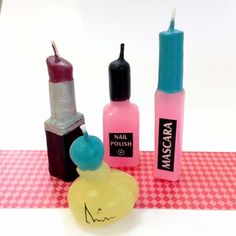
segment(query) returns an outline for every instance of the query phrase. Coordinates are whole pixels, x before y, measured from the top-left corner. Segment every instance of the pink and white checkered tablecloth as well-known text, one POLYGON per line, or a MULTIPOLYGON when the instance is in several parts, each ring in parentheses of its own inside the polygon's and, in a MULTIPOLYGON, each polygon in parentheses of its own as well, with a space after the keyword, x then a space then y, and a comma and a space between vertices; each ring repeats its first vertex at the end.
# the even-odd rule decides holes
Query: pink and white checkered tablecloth
MULTIPOLYGON (((177 182, 171 182, 154 179, 152 175, 153 162, 154 158, 153 152, 140 152, 140 164, 138 168, 134 169, 122 168, 132 175, 138 180, 140 189, 140 195, 135 207, 138 208, 197 209, 236 209, 236 153, 194 152, 187 152, 183 153, 182 164, 182 171, 181 180, 177 182)), ((47 155, 46 151, 34 151, 20 150, 18 151, 0 150, 0 208, 64 208, 68 207, 66 198, 70 183, 66 183, 53 177, 49 176, 48 169, 47 155)))

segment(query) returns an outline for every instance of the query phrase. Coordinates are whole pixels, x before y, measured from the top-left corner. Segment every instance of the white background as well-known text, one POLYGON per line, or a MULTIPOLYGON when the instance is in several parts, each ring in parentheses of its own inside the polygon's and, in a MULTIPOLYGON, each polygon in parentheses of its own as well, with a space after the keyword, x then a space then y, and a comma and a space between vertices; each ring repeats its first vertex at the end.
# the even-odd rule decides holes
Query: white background
MULTIPOLYGON (((139 105, 141 117, 140 144, 141 150, 153 150, 154 124, 154 95, 157 85, 158 63, 158 33, 168 28, 172 8, 176 7, 176 28, 185 32, 184 57, 184 85, 186 94, 183 151, 236 151, 235 141, 236 125, 236 29, 235 24, 236 4, 234 0, 163 1, 159 0, 13 0, 4 0, 2 8, 0 23, 0 104, 1 114, 0 149, 46 149, 43 122, 50 117, 46 57, 52 54, 50 40, 55 40, 61 56, 73 63, 77 105, 77 109, 85 115, 87 128, 89 132, 102 138, 102 110, 104 105, 109 102, 108 83, 108 64, 119 56, 119 43, 125 43, 125 57, 131 66, 132 86, 132 101, 139 105)), ((143 231, 150 235, 235 235, 236 211, 191 211, 143 210, 135 209, 127 222, 123 221, 109 228, 93 231, 92 235, 143 235, 143 231)), ((20 210, 6 210, 0 209, 0 235, 47 235, 56 229, 57 235, 86 235, 85 231, 73 223, 68 209, 20 210)))
POLYGON ((139 0, 47 0, 8 0, 3 2, 0 24, 1 35, 0 40, 0 76, 1 80, 0 95, 1 120, 0 149, 46 149, 43 122, 50 116, 48 86, 48 75, 45 61, 47 56, 53 54, 50 43, 52 39, 56 41, 59 53, 73 64, 77 105, 77 109, 85 115, 87 128, 89 132, 102 138, 102 110, 104 105, 109 102, 108 81, 108 64, 119 56, 119 46, 121 42, 125 43, 125 57, 131 66, 132 86, 132 93, 131 100, 139 105, 141 118, 140 129, 140 144, 141 150, 153 150, 154 124, 154 93, 157 88, 159 32, 168 29, 172 8, 176 6, 176 28, 183 30, 185 34, 184 53, 184 85, 186 92, 183 151, 235 151, 236 113, 236 29, 235 25, 236 5, 234 0, 221 1, 217 0, 179 1, 139 0))

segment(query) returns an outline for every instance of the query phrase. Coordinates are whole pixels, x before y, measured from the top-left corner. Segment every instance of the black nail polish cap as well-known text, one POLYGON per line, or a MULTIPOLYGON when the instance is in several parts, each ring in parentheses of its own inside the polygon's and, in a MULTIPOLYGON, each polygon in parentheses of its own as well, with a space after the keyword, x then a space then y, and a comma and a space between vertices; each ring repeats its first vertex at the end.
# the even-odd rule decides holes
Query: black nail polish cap
POLYGON ((109 68, 109 80, 110 100, 113 101, 123 101, 129 99, 130 97, 131 90, 130 85, 131 81, 130 74, 130 68, 129 64, 124 58, 124 46, 123 42, 120 46, 120 55, 118 59, 110 63, 109 68))

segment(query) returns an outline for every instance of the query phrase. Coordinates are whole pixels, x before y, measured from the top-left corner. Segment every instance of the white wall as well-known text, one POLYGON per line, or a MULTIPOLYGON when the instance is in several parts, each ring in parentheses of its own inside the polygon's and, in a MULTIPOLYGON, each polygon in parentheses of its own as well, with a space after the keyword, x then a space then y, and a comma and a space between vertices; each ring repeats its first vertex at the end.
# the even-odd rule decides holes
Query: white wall
POLYGON ((43 122, 50 116, 48 88, 48 75, 45 61, 47 56, 52 54, 50 40, 55 39, 61 56, 73 63, 77 104, 78 111, 85 114, 87 128, 89 132, 102 138, 102 107, 109 101, 107 68, 109 63, 117 58, 119 53, 119 45, 122 41, 126 44, 125 55, 131 66, 132 86, 132 101, 139 105, 141 116, 141 129, 140 138, 141 150, 153 150, 154 123, 153 102, 154 93, 157 85, 158 59, 158 33, 168 28, 172 8, 176 7, 176 28, 183 30, 185 34, 185 55, 184 84, 186 91, 186 99, 183 150, 196 151, 236 151, 235 139, 236 127, 235 123, 236 117, 236 28, 234 24, 236 12, 236 2, 232 0, 219 1, 215 0, 182 1, 140 0, 59 0, 8 0, 3 2, 0 23, 0 104, 1 114, 0 149, 46 149, 43 122))

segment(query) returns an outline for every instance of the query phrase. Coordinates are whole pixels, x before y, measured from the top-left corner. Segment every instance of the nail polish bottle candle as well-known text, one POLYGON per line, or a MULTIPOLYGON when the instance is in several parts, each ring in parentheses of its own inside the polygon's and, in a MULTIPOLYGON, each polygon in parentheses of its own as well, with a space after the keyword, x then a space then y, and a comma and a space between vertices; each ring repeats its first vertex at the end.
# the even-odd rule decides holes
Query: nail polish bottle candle
POLYGON ((118 60, 113 61, 109 66, 109 82, 110 98, 111 102, 104 107, 103 112, 103 139, 105 151, 105 161, 112 167, 133 167, 138 165, 139 161, 139 111, 138 106, 130 102, 130 85, 131 81, 130 76, 130 67, 128 62, 124 58, 124 44, 121 44, 120 53, 118 60))
POLYGON ((175 21, 173 12, 172 18, 170 24, 169 29, 160 33, 159 36, 159 71, 158 88, 155 94, 155 161, 154 176, 158 178, 172 181, 179 180, 181 168, 182 144, 183 114, 184 108, 184 102, 185 92, 183 88, 183 32, 175 29, 174 27, 175 21))

